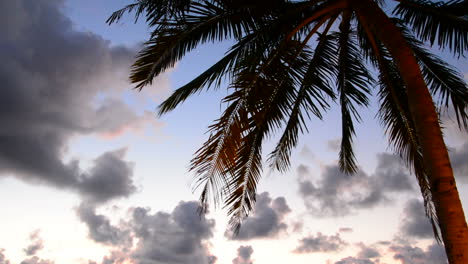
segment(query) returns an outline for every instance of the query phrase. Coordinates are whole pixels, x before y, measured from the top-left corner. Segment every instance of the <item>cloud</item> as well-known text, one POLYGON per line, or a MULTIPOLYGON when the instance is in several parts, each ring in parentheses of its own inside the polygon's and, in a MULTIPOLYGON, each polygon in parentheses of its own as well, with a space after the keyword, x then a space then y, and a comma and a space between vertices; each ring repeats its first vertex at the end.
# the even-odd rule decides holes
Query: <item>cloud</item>
POLYGON ((41 231, 37 230, 31 233, 29 237, 31 244, 29 245, 24 249, 23 250, 27 256, 31 256, 34 255, 40 250, 44 248, 44 242, 42 238, 40 236, 40 232, 41 231))
POLYGON ((132 180, 133 172, 133 163, 124 161, 123 158, 126 152, 126 148, 114 151, 105 153, 94 160, 94 165, 87 173, 83 173, 80 177, 77 186, 78 191, 89 201, 97 203, 104 202, 116 197, 127 197, 136 191, 136 187, 134 185, 132 180))
MULTIPOLYGON (((360 249, 356 256, 349 256, 338 261, 333 264, 375 264, 380 263, 380 259, 378 259, 382 256, 379 249, 376 247, 367 246, 363 243, 362 242, 357 244, 357 245, 360 249)), ((378 246, 381 243, 377 243, 378 246)))
POLYGON ((287 225, 284 221, 284 217, 291 211, 284 197, 278 197, 273 200, 267 191, 258 195, 256 201, 255 208, 252 214, 243 222, 238 234, 236 235, 230 230, 226 230, 225 235, 226 237, 233 240, 244 240, 268 238, 276 237, 283 231, 287 229, 287 225))
POLYGON ((213 260, 212 256, 209 252, 208 245, 206 241, 212 237, 215 224, 215 220, 210 220, 198 214, 199 202, 191 201, 193 202, 180 202, 175 208, 171 214, 160 212, 154 214, 150 214, 148 209, 139 207, 134 209, 132 223, 136 238, 138 238, 137 248, 133 253, 138 263, 181 263, 204 264, 213 260))
MULTIPOLYGON (((25 250, 26 255, 30 257, 20 262, 20 264, 54 264, 55 262, 51 260, 46 259, 42 259, 37 256, 30 256, 33 255, 39 250, 42 249, 42 245, 41 247, 37 249, 33 249, 29 252, 25 250)), ((0 264, 11 264, 10 260, 6 258, 4 253, 2 253, 6 250, 2 248, 0 248, 0 264)), ((42 239, 39 238, 38 231, 31 233, 31 237, 30 235, 31 240, 37 241, 38 239, 41 240, 41 246, 42 244, 42 239)))
POLYGON ((425 250, 418 247, 414 247, 409 245, 394 245, 390 247, 390 251, 394 253, 393 259, 398 260, 403 264, 441 264, 448 263, 444 248, 440 245, 436 244, 432 244, 425 250))
POLYGON ((303 199, 308 211, 315 216, 322 217, 336 217, 348 215, 359 209, 372 208, 380 204, 391 201, 391 193, 396 193, 410 191, 414 189, 409 177, 409 173, 397 156, 382 153, 377 156, 378 163, 373 175, 369 175, 360 169, 355 175, 344 175, 336 165, 325 167, 319 180, 315 183, 305 176, 311 172, 303 165, 298 166, 299 182, 299 193, 303 199))
POLYGON ((377 258, 381 256, 381 255, 378 249, 364 245, 365 244, 361 243, 360 242, 359 247, 362 249, 358 252, 357 257, 360 259, 364 259, 377 258))
POLYGON ((106 216, 102 215, 96 213, 96 208, 92 205, 86 203, 82 203, 77 209, 77 214, 80 220, 88 226, 89 236, 93 241, 109 245, 113 245, 126 246, 130 245, 132 241, 129 230, 124 229, 116 226, 111 225, 110 220, 106 216))
POLYGON ((468 182, 468 162, 466 162, 468 159, 468 143, 464 143, 462 146, 451 152, 449 152, 450 156, 451 164, 454 171, 455 176, 459 179, 460 179, 464 182, 468 182))
POLYGON ((121 221, 120 225, 112 225, 108 217, 96 214, 94 208, 88 208, 83 204, 77 209, 81 220, 87 225, 91 239, 97 242, 113 246, 114 250, 102 260, 102 264, 119 263, 146 264, 160 264, 164 263, 177 264, 184 264, 188 263, 199 264, 216 263, 216 257, 211 254, 209 248, 209 239, 213 236, 215 221, 198 214, 199 203, 195 201, 189 202, 180 202, 171 213, 159 212, 152 214, 148 208, 138 207, 131 209, 131 215, 129 219, 121 221))
POLYGON ((339 138, 337 139, 335 139, 327 141, 327 145, 328 149, 334 152, 338 152, 340 148, 341 143, 341 139, 339 138))
POLYGON ((240 246, 237 250, 237 254, 236 258, 233 259, 232 264, 253 264, 253 262, 251 258, 251 256, 253 252, 253 248, 250 246, 240 246))
POLYGON ((0 120, 2 127, 0 134, 0 176, 13 176, 28 182, 44 184, 62 189, 72 190, 85 195, 89 198, 104 201, 113 197, 128 195, 131 191, 127 189, 120 193, 106 190, 101 198, 97 192, 90 193, 93 187, 86 183, 98 183, 104 181, 93 175, 84 175, 77 160, 67 163, 62 159, 67 152, 68 142, 72 137, 89 135, 116 136, 126 131, 141 128, 146 124, 156 123, 148 112, 138 113, 128 104, 121 99, 122 92, 130 86, 127 80, 128 71, 136 51, 123 46, 111 47, 110 42, 93 33, 76 31, 72 23, 62 12, 64 5, 64 0, 34 0, 0 1, 0 30, 2 34, 0 41, 0 52, 2 56, 2 63, 0 67, 0 78, 2 82, 0 93, 0 120))
POLYGON ((51 260, 42 259, 36 256, 33 256, 33 257, 26 259, 20 262, 20 264, 54 264, 55 262, 51 260))
POLYGON ((353 257, 347 257, 345 258, 344 258, 339 261, 335 262, 335 264, 377 264, 377 262, 371 261, 373 260, 357 258, 353 257))
POLYGON ((348 227, 341 227, 340 229, 339 227, 339 232, 342 233, 349 232, 353 232, 353 229, 348 227))
POLYGON ((299 177, 301 178, 306 176, 311 173, 310 172, 310 171, 308 167, 302 164, 300 164, 297 168, 296 170, 299 177))
POLYGON ((348 243, 343 241, 338 233, 334 235, 330 236, 323 235, 322 233, 318 232, 314 237, 313 235, 306 237, 302 238, 299 242, 299 246, 292 252, 303 254, 303 253, 328 252, 337 252, 342 250, 348 243))
POLYGON ((433 230, 429 220, 425 214, 425 210, 423 202, 416 199, 412 199, 407 201, 404 208, 400 230, 404 236, 407 236, 417 238, 433 238, 434 236, 433 230))
POLYGON ((0 264, 11 264, 11 262, 7 259, 6 258, 4 254, 4 251, 6 251, 2 248, 0 248, 0 264))
POLYGON ((308 146, 304 145, 302 149, 300 150, 299 155, 303 157, 308 159, 313 160, 315 156, 313 153, 313 152, 308 146))

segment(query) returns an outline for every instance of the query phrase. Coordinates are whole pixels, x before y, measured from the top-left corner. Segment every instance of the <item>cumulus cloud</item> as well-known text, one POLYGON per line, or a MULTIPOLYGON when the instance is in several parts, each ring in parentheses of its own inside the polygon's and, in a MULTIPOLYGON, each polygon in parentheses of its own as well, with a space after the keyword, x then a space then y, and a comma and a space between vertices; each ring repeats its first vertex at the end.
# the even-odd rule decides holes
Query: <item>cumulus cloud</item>
POLYGON ((299 192, 302 197, 309 212, 315 216, 324 217, 335 217, 348 215, 359 209, 367 208, 371 208, 391 200, 390 193, 395 193, 408 191, 412 191, 414 188, 410 180, 410 176, 407 170, 401 162, 399 157, 385 153, 378 154, 378 163, 375 171, 373 175, 369 175, 360 169, 355 175, 348 175, 344 174, 340 171, 338 166, 329 166, 325 167, 320 179, 315 183, 310 179, 305 176, 311 172, 303 165, 298 168, 299 180, 299 192))
POLYGON ((77 214, 80 220, 85 223, 88 228, 89 232, 89 236, 93 241, 105 244, 112 245, 127 246, 131 244, 131 239, 129 230, 117 226, 113 226, 109 218, 103 215, 96 213, 96 209, 93 205, 82 203, 77 209, 77 214))
MULTIPOLYGON (((129 66, 134 58, 135 50, 121 46, 115 47, 99 36, 89 32, 79 32, 75 30, 72 23, 62 12, 64 5, 64 0, 32 0, 0 1, 0 30, 2 34, 0 41, 0 52, 2 56, 2 63, 0 67, 0 78, 2 82, 0 93, 0 120, 2 127, 0 134, 0 176, 14 176, 28 182, 38 183, 79 192, 88 198, 104 201, 113 197, 129 195, 133 190, 127 178, 122 183, 122 177, 131 176, 123 160, 114 159, 118 168, 123 168, 125 172, 118 172, 115 176, 121 183, 118 190, 105 190, 101 195, 92 184, 102 184, 115 175, 106 174, 117 172, 103 163, 96 164, 95 174, 86 174, 80 168, 78 161, 64 162, 63 157, 67 152, 68 142, 73 136, 93 135, 116 136, 129 129, 137 128, 154 121, 149 113, 136 112, 117 95, 129 87, 127 77, 129 66), (105 172, 102 165, 109 170, 105 172)), ((109 154, 97 161, 109 164, 109 154)), ((113 188, 114 184, 104 185, 113 188)))
POLYGON ((31 256, 34 255, 40 250, 44 248, 44 242, 42 238, 40 236, 40 232, 41 231, 37 230, 31 233, 29 237, 30 241, 30 244, 24 249, 23 250, 27 256, 31 256))
POLYGON ((284 197, 278 197, 274 199, 270 198, 269 192, 265 192, 258 195, 256 201, 255 208, 252 214, 243 222, 238 234, 236 236, 230 229, 225 232, 226 237, 233 240, 244 240, 255 239, 270 238, 278 236, 281 232, 286 230, 288 226, 284 221, 285 216, 291 211, 284 197))
POLYGON ((142 208, 136 208, 133 212, 133 228, 138 241, 137 248, 134 253, 136 259, 141 263, 171 263, 187 263, 202 264, 207 263, 211 256, 205 241, 213 236, 214 220, 208 220, 203 216, 199 216, 197 211, 199 206, 198 202, 180 202, 171 214, 160 212, 154 214, 150 214, 148 209, 142 208))
POLYGON ((404 208, 400 229, 403 235, 416 238, 433 238, 434 236, 433 230, 429 220, 426 216, 423 202, 416 199, 412 199, 407 201, 404 208))
POLYGON ((357 257, 360 259, 364 259, 377 258, 381 256, 381 255, 378 249, 376 248, 367 246, 360 242, 359 247, 362 249, 358 252, 357 257))
POLYGON ((88 201, 96 203, 104 202, 116 197, 127 197, 136 191, 132 178, 133 174, 133 163, 124 161, 123 159, 127 149, 121 149, 116 151, 106 152, 94 160, 94 166, 87 172, 81 174, 78 182, 76 188, 88 201))
POLYGON ((315 236, 313 235, 306 237, 302 238, 299 242, 299 246, 293 251, 296 253, 305 253, 326 252, 337 252, 342 250, 348 243, 341 239, 340 234, 330 235, 332 236, 323 235, 322 233, 318 232, 315 236))
POLYGON ((102 260, 103 264, 119 263, 146 264, 152 263, 159 264, 184 264, 188 263, 199 264, 216 263, 216 257, 209 252, 209 240, 213 235, 215 221, 198 214, 199 203, 195 201, 189 202, 180 202, 171 213, 159 212, 152 214, 148 208, 139 207, 131 209, 131 217, 117 225, 112 225, 108 217, 96 213, 94 208, 82 205, 77 210, 81 220, 87 225, 89 232, 89 237, 96 242, 114 246, 114 250, 102 260))
POLYGON ((236 258, 233 259, 232 264, 253 264, 253 262, 251 258, 251 256, 253 253, 253 248, 250 246, 240 246, 237 250, 237 254, 236 258))
POLYGON ((403 264, 441 264, 448 263, 444 247, 437 244, 433 244, 429 246, 424 250, 418 247, 414 247, 409 245, 394 245, 390 247, 390 251, 394 254, 393 258, 400 261, 403 264))

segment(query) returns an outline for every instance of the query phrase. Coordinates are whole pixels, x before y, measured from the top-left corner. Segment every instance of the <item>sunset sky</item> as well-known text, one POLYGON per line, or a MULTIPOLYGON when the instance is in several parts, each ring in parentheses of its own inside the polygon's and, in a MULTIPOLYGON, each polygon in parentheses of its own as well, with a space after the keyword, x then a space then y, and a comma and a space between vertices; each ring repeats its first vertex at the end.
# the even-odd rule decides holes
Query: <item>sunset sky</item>
MULTIPOLYGON (((345 176, 339 172, 337 161, 340 138, 340 117, 336 105, 320 120, 311 120, 308 126, 310 133, 301 137, 298 147, 293 153, 291 169, 283 174, 264 168, 254 211, 235 237, 227 228, 228 218, 225 209, 212 207, 207 215, 200 218, 197 213, 199 191, 193 189, 193 176, 187 169, 193 154, 207 138, 207 128, 226 106, 219 102, 226 94, 226 89, 212 90, 193 97, 169 114, 157 117, 157 105, 176 88, 186 83, 222 56, 231 43, 208 44, 193 51, 172 69, 157 78, 152 85, 138 93, 128 81, 129 68, 141 44, 148 38, 150 31, 142 20, 135 24, 131 14, 112 26, 105 25, 106 18, 114 11, 131 2, 127 0, 0 0, 0 122, 0 264, 243 264, 287 263, 348 264, 439 264, 446 260, 444 250, 434 239, 431 226, 424 214, 420 192, 415 179, 388 146, 385 134, 376 117, 378 101, 374 98, 369 109, 362 109, 362 121, 356 128, 355 149, 360 168, 355 176, 345 176)), ((464 208, 468 208, 468 133, 459 131, 452 119, 444 117, 444 131, 464 208)), ((468 61, 440 53, 443 57, 468 77, 468 61)), ((271 151, 275 138, 266 143, 264 153, 271 151)))

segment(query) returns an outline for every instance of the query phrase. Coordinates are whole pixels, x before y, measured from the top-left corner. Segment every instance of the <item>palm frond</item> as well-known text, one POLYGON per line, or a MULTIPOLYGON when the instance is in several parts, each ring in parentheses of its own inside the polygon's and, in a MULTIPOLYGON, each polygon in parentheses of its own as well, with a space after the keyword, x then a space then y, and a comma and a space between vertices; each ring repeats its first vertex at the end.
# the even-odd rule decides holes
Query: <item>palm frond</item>
POLYGON ((380 88, 379 92, 380 106, 378 115, 384 128, 395 151, 404 160, 406 164, 416 176, 423 197, 426 214, 431 223, 436 240, 440 242, 442 237, 438 228, 438 219, 435 210, 435 206, 433 202, 429 179, 425 168, 421 149, 418 137, 408 104, 407 93, 404 82, 399 73, 389 54, 377 40, 370 29, 366 25, 362 25, 359 32, 361 43, 365 45, 369 57, 379 70, 379 82, 380 88))
POLYGON ((446 2, 432 2, 424 0, 399 0, 399 4, 395 8, 393 13, 403 19, 405 23, 409 24, 419 38, 424 41, 428 41, 432 45, 435 43, 442 48, 448 47, 454 54, 462 55, 468 48, 468 2, 461 0, 454 0, 446 2))
POLYGON ((413 52, 420 65, 423 76, 428 87, 435 98, 439 98, 437 104, 439 108, 445 108, 446 111, 451 107, 453 107, 458 124, 460 128, 468 129, 468 87, 461 74, 447 63, 425 49, 423 44, 412 36, 410 32, 401 26, 402 33, 413 52))
POLYGON ((187 0, 136 0, 137 3, 130 4, 123 8, 112 13, 110 17, 106 21, 109 25, 119 21, 125 13, 130 13, 135 12, 134 18, 136 23, 141 15, 145 14, 147 22, 149 26, 154 26, 161 22, 161 21, 170 19, 174 17, 179 17, 188 12, 190 5, 195 1, 187 0))
POLYGON ((221 84, 221 80, 227 75, 234 74, 236 62, 247 50, 250 50, 249 44, 254 41, 255 35, 251 34, 234 45, 228 53, 224 57, 191 81, 183 86, 177 89, 164 101, 159 105, 159 114, 162 115, 176 108, 179 104, 183 102, 190 96, 200 91, 204 88, 208 89, 210 87, 215 83, 216 88, 221 84))
POLYGON ((224 12, 218 7, 212 4, 206 2, 202 4, 192 4, 192 12, 183 20, 162 23, 162 26, 148 42, 138 55, 135 63, 133 64, 130 79, 132 83, 137 83, 136 88, 140 89, 152 82, 153 78, 165 70, 171 67, 187 53, 199 45, 208 41, 219 41, 236 36, 240 36, 244 29, 248 26, 246 20, 233 22, 237 14, 224 12))
POLYGON ((300 87, 294 99, 294 103, 283 133, 273 152, 270 154, 268 160, 271 167, 283 172, 290 166, 290 158, 291 150, 297 145, 299 132, 304 133, 307 129, 305 122, 304 112, 310 118, 310 113, 321 119, 322 117, 321 111, 329 107, 325 97, 330 97, 333 101, 335 97, 333 90, 330 87, 331 80, 336 76, 335 67, 337 59, 337 55, 336 45, 332 45, 332 38, 327 35, 329 27, 320 36, 312 58, 308 66, 300 87))
POLYGON ((380 68, 379 82, 381 87, 379 94, 381 106, 378 114, 389 138, 390 143, 392 144, 395 150, 412 170, 416 177, 422 194, 427 215, 432 225, 435 237, 440 243, 441 239, 440 232, 438 228, 438 220, 432 198, 430 184, 424 164, 421 149, 415 127, 412 119, 407 100, 402 100, 402 98, 407 98, 407 95, 404 83, 395 65, 388 60, 382 58, 380 68))
POLYGON ((355 104, 359 106, 368 106, 369 87, 373 80, 367 69, 362 63, 363 59, 357 46, 355 32, 351 32, 350 25, 351 14, 344 13, 340 27, 340 31, 338 37, 338 44, 339 50, 337 70, 338 74, 337 79, 337 84, 342 117, 342 133, 341 146, 339 156, 339 167, 344 173, 353 174, 358 170, 352 145, 353 137, 355 133, 353 118, 360 122, 360 115, 356 108, 355 104))
MULTIPOLYGON (((214 133, 214 138, 209 139, 192 163, 192 169, 200 176, 197 181, 204 185, 201 198, 203 203, 210 191, 221 192, 225 196, 224 205, 227 209, 231 218, 230 225, 234 230, 238 230, 242 221, 252 209, 252 205, 255 201, 256 187, 261 171, 261 146, 263 139, 270 136, 282 123, 293 102, 293 95, 300 79, 304 74, 306 65, 310 58, 308 54, 303 52, 298 56, 295 48, 290 48, 278 53, 272 51, 262 58, 261 64, 252 69, 248 58, 243 70, 236 75, 231 86, 234 92, 225 98, 226 102, 237 102, 242 103, 242 108, 229 106, 228 109, 233 109, 239 111, 233 122, 224 122, 224 124, 216 124, 215 128, 218 132, 214 133), (209 187, 220 182, 217 178, 222 174, 225 186, 209 187), (232 124, 230 128, 226 128, 225 124, 232 124), (231 140, 230 135, 234 135, 235 139, 231 140), (223 138, 222 133, 229 136, 223 138)), ((300 48, 300 41, 290 46, 300 48)))

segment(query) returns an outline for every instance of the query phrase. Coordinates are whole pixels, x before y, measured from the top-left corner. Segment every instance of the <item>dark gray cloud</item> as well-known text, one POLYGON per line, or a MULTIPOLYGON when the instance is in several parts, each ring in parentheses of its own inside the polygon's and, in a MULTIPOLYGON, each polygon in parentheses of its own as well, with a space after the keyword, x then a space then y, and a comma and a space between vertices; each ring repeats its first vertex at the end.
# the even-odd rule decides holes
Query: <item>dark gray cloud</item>
POLYGON ((311 214, 321 217, 335 217, 348 215, 359 209, 372 208, 380 204, 391 201, 391 193, 410 191, 414 189, 409 177, 411 177, 398 156, 383 153, 377 155, 378 163, 374 173, 369 175, 360 169, 355 175, 346 175, 341 172, 338 166, 329 166, 325 167, 320 179, 315 183, 304 176, 310 171, 303 165, 298 166, 299 182, 299 193, 303 198, 306 206, 311 214))
POLYGON ((124 161, 123 158, 127 150, 124 149, 104 153, 94 160, 94 165, 87 173, 82 173, 76 186, 77 190, 85 197, 87 201, 98 203, 106 201, 116 197, 127 197, 136 191, 132 178, 133 174, 133 163, 124 161))
POLYGON ((400 229, 403 235, 416 238, 433 238, 434 236, 433 230, 429 220, 425 214, 425 210, 423 202, 416 199, 412 199, 407 201, 404 208, 400 229))
POLYGON ((93 241, 109 245, 128 246, 132 243, 132 239, 130 236, 130 231, 126 229, 116 226, 112 225, 110 221, 106 216, 96 213, 96 209, 93 205, 89 204, 82 203, 77 209, 77 214, 80 220, 88 226, 89 236, 93 241))
POLYGON ((31 233, 29 237, 30 241, 30 244, 24 249, 23 250, 27 256, 31 256, 34 255, 40 250, 44 248, 44 242, 42 238, 40 236, 40 232, 41 231, 37 230, 31 233))
POLYGON ((390 251, 394 253, 393 258, 401 262, 401 264, 441 264, 448 263, 444 247, 440 245, 436 244, 432 244, 425 250, 418 247, 414 247, 410 245, 394 245, 390 247, 390 251))
POLYGON ((339 261, 335 262, 335 264, 376 264, 379 262, 375 262, 369 259, 361 258, 349 257, 345 257, 347 258, 344 258, 339 261))
POLYGON ((342 250, 348 243, 341 239, 340 235, 338 233, 334 235, 330 236, 324 235, 322 233, 318 232, 315 236, 313 235, 306 237, 302 238, 299 242, 299 246, 294 250, 294 253, 300 253, 300 254, 304 253, 327 252, 337 252, 342 250))
POLYGON ((199 203, 195 201, 189 202, 180 202, 171 213, 159 212, 152 214, 148 208, 137 207, 131 210, 131 217, 117 225, 112 225, 108 217, 96 214, 95 208, 82 205, 77 210, 82 221, 88 226, 90 238, 97 242, 113 246, 114 250, 102 260, 102 264, 121 263, 128 262, 136 264, 184 264, 188 263, 199 264, 212 264, 216 262, 216 257, 209 252, 209 241, 212 237, 215 225, 215 221, 198 214, 199 203))
POLYGON ((36 256, 34 256, 20 262, 20 264, 54 264, 55 262, 51 260, 43 259, 40 258, 36 256))
POLYGON ((230 229, 225 232, 226 237, 233 240, 244 240, 255 239, 270 238, 278 236, 283 231, 287 230, 287 225, 284 221, 284 216, 291 211, 284 197, 278 197, 273 200, 267 191, 258 195, 256 201, 255 208, 252 214, 243 222, 238 234, 236 236, 230 229))
POLYGON ((200 264, 204 264, 214 260, 209 251, 206 241, 212 237, 215 224, 214 220, 206 219, 205 216, 198 215, 199 202, 191 201, 193 202, 180 202, 170 214, 161 212, 150 214, 149 209, 143 208, 134 208, 133 213, 132 226, 136 238, 138 238, 137 248, 133 254, 138 263, 144 264, 155 263, 166 263, 183 264, 187 263, 200 264))
MULTIPOLYGON (((79 32, 75 30, 71 21, 63 15, 64 0, 17 0, 0 2, 0 52, 3 62, 0 66, 0 78, 2 85, 0 92, 0 121, 2 125, 0 131, 0 176, 14 176, 28 182, 44 184, 78 192, 97 201, 104 201, 113 197, 125 196, 132 192, 135 187, 129 188, 130 180, 121 178, 131 176, 124 161, 120 160, 121 164, 113 163, 119 168, 123 168, 126 172, 105 171, 103 167, 111 168, 104 164, 99 164, 87 174, 80 169, 78 161, 63 162, 70 137, 90 134, 106 136, 114 136, 130 128, 140 126, 151 118, 146 114, 138 114, 114 95, 129 86, 125 78, 136 51, 123 47, 112 47, 109 42, 90 32, 79 32), (110 173, 116 173, 116 184, 109 184, 110 173), (95 191, 103 186, 107 186, 103 193, 95 191)), ((109 165, 109 156, 97 159, 109 165)))
POLYGON ((450 156, 451 164, 454 171, 455 176, 463 182, 468 182, 468 143, 464 143, 464 144, 454 150, 449 152, 450 156))
POLYGON ((237 250, 237 254, 236 258, 233 259, 232 264, 253 264, 251 257, 253 253, 253 248, 250 246, 240 246, 237 250))
POLYGON ((6 251, 2 248, 0 248, 0 264, 11 264, 11 262, 7 259, 6 258, 4 254, 4 251, 6 251))

